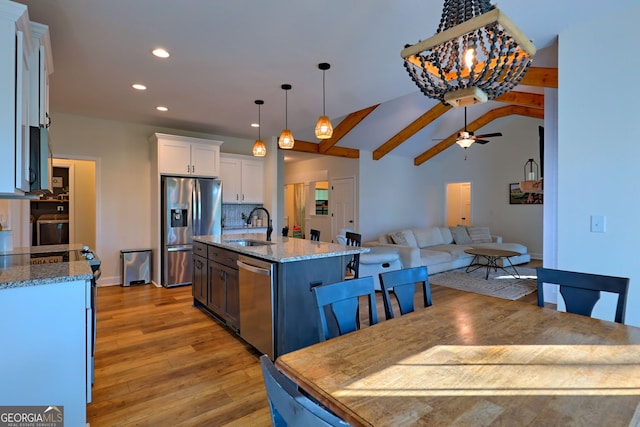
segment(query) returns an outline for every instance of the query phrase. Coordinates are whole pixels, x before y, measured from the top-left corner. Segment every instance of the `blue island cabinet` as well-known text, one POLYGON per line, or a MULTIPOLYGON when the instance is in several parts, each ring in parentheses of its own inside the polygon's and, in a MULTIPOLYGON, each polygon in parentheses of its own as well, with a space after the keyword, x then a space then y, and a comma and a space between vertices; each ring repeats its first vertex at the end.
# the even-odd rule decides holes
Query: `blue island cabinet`
POLYGON ((319 317, 313 293, 311 289, 318 285, 338 282, 344 279, 344 274, 346 263, 343 256, 335 256, 280 263, 277 270, 275 316, 276 320, 275 331, 275 357, 319 342, 319 317))
POLYGON ((91 286, 89 280, 70 280, 56 283, 0 289, 0 341, 2 345, 0 356, 0 404, 4 406, 42 406, 44 411, 48 406, 63 408, 64 426, 86 426, 86 405, 91 399, 91 374, 90 357, 91 311, 90 298, 91 286))

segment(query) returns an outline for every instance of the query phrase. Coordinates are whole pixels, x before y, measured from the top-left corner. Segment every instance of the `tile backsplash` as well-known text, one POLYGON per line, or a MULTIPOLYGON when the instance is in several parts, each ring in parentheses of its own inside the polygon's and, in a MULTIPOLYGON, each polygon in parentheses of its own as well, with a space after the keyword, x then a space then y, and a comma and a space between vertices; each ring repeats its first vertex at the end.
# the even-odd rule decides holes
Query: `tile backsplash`
MULTIPOLYGON (((226 204, 222 203, 222 226, 228 228, 234 228, 243 227, 246 223, 246 219, 243 220, 243 214, 247 217, 254 208, 263 206, 260 204, 226 204)), ((253 213, 262 219, 262 223, 266 226, 266 215, 263 210, 253 213)))

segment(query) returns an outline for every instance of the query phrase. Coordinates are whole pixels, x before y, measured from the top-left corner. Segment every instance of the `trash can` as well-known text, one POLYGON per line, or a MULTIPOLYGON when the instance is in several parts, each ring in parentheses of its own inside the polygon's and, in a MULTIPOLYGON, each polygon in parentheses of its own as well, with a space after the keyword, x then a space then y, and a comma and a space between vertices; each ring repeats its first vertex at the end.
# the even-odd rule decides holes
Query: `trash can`
POLYGON ((146 284, 151 282, 152 259, 152 249, 130 249, 128 250, 121 250, 121 267, 122 275, 121 280, 122 286, 129 287, 127 286, 146 284))

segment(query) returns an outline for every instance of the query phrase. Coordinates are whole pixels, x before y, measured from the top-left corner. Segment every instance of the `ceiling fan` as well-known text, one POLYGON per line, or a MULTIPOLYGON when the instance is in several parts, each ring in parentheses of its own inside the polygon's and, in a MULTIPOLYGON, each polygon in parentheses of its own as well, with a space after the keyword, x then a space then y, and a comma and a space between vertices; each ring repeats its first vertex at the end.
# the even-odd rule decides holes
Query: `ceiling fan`
POLYGON ((485 138, 497 137, 502 136, 502 133, 492 133, 486 134, 476 135, 472 132, 467 130, 467 107, 464 107, 465 118, 464 119, 464 131, 459 132, 458 136, 456 139, 456 143, 462 147, 466 149, 474 143, 485 144, 489 142, 488 140, 484 139, 485 138))

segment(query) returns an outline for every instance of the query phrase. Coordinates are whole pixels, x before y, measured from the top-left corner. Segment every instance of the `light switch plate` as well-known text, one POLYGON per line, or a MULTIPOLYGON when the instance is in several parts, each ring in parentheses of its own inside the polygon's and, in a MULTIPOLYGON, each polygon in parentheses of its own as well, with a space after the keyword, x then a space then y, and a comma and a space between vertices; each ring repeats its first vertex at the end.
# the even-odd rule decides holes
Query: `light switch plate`
POLYGON ((62 188, 63 186, 63 178, 61 177, 52 177, 52 187, 57 188, 62 188))
POLYGON ((591 218, 591 232, 595 232, 604 233, 606 230, 606 217, 602 215, 592 215, 591 218))

